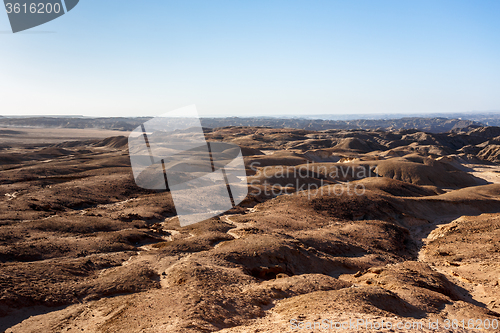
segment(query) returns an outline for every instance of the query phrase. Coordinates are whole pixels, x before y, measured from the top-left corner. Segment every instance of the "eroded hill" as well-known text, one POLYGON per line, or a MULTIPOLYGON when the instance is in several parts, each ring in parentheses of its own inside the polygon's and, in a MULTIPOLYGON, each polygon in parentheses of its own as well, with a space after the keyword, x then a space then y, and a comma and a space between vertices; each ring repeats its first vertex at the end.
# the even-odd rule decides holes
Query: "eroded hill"
MULTIPOLYGON (((500 169, 495 148, 500 134, 499 127, 474 127, 435 134, 412 130, 385 131, 345 130, 320 131, 250 127, 227 127, 206 130, 207 140, 240 144, 245 156, 250 194, 239 207, 202 223, 180 228, 170 193, 144 190, 136 187, 131 172, 125 137, 62 141, 58 143, 2 143, 0 153, 0 332, 212 332, 290 332, 290 321, 353 320, 424 322, 449 319, 500 320, 499 255, 500 169)), ((8 136, 23 135, 9 131, 8 136)))

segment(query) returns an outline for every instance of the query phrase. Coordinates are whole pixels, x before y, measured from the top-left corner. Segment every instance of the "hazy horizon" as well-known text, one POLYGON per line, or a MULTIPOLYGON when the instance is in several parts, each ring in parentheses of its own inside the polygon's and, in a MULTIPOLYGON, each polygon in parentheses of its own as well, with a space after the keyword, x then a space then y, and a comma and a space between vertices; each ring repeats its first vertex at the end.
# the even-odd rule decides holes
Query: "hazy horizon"
MULTIPOLYGON (((226 115, 228 116, 220 115, 222 116, 203 115, 204 118, 226 118, 230 117, 249 118, 287 118, 326 119, 380 119, 394 117, 393 119, 409 117, 423 118, 432 117, 445 117, 454 118, 462 116, 487 115, 494 114, 500 114, 500 110, 486 110, 482 111, 454 112, 426 112, 406 114, 404 113, 375 113, 355 114, 343 113, 321 114, 312 115, 302 114, 293 115, 287 114, 263 115, 240 115, 236 116, 226 115)), ((124 116, 117 115, 115 116, 99 116, 68 114, 48 114, 4 115, 0 114, 0 117, 11 118, 34 118, 38 117, 71 118, 148 118, 158 116, 156 115, 124 116)))

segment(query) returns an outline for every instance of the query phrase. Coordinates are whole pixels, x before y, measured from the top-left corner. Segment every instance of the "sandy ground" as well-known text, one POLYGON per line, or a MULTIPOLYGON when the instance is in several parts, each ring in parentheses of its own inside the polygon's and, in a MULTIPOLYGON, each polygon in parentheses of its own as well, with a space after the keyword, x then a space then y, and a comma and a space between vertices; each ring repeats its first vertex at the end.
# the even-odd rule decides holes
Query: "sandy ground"
POLYGON ((469 173, 476 177, 483 179, 491 183, 499 184, 500 182, 500 166, 498 165, 491 165, 471 164, 467 164, 466 166, 474 170, 469 172, 469 173))
MULTIPOLYGON (((121 140, 111 140, 114 146, 67 146, 62 150, 53 149, 54 156, 40 155, 40 162, 26 159, 32 148, 15 147, 18 161, 1 171, 0 196, 0 316, 0 332, 213 332, 324 332, 320 327, 294 331, 291 322, 352 321, 404 323, 424 322, 424 329, 386 329, 387 332, 471 332, 468 328, 446 329, 444 319, 500 319, 500 251, 500 189, 498 177, 500 167, 486 164, 466 165, 474 171, 463 172, 427 154, 441 149, 426 146, 401 146, 395 156, 374 161, 361 140, 345 139, 350 133, 340 133, 338 149, 325 155, 347 153, 343 163, 326 165, 351 167, 374 163, 384 178, 334 180, 344 188, 351 181, 366 185, 367 191, 361 196, 318 194, 310 196, 303 192, 278 196, 254 195, 240 207, 221 216, 184 228, 179 226, 170 194, 140 190, 133 182, 125 146, 117 146, 121 140), (428 328, 428 322, 440 322, 439 329, 428 328), (471 175, 491 183, 478 182, 471 175)), ((246 162, 256 160, 273 165, 298 166, 306 159, 299 151, 279 153, 290 145, 316 148, 325 143, 303 139, 278 141, 283 135, 268 129, 248 129, 248 137, 240 136, 246 129, 223 129, 214 133, 231 142, 232 135, 255 151, 262 145, 265 155, 246 156, 246 162), (251 135, 257 131, 268 131, 258 138, 272 138, 264 142, 256 142, 251 135)), ((4 144, 26 144, 107 137, 110 131, 15 129, 4 129, 0 137, 4 144)), ((361 327, 329 331, 350 332, 371 332, 375 329, 361 327)), ((313 184, 326 175, 316 174, 300 181, 313 184)))
POLYGON ((97 129, 80 129, 58 128, 52 128, 48 129, 42 128, 0 128, 0 143, 11 144, 18 144, 16 143, 29 144, 58 143, 66 141, 74 141, 94 139, 101 139, 114 136, 128 136, 129 132, 97 129))

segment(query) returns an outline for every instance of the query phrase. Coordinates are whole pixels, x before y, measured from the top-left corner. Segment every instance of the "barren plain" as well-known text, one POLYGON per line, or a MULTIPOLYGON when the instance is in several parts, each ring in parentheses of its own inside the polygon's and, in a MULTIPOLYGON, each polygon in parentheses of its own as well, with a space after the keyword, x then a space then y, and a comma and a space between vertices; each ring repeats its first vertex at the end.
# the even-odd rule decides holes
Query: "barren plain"
MULTIPOLYGON (((235 143, 244 151, 250 193, 242 204, 220 216, 181 229, 170 193, 140 189, 134 182, 128 155, 126 132, 100 130, 0 128, 0 332, 323 332, 322 328, 294 329, 292 323, 353 321, 425 323, 424 328, 384 329, 388 332, 471 332, 476 325, 500 321, 500 128, 472 126, 443 133, 428 133, 417 130, 331 130, 318 131, 233 126, 206 130, 207 140, 235 143), (455 329, 446 329, 445 322, 455 320, 461 324, 455 329), (439 321, 439 329, 428 328, 426 323, 439 321)), ((364 327, 330 330, 346 332, 371 332, 375 329, 364 327)))

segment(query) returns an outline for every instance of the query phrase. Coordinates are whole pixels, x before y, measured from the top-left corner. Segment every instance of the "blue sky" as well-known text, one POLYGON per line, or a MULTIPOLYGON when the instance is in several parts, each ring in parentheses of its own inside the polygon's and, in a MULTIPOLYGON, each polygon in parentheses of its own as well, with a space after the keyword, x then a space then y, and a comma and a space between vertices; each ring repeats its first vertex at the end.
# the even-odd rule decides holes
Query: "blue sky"
POLYGON ((196 104, 201 116, 224 116, 393 113, 458 112, 500 110, 500 1, 326 1, 256 0, 166 1, 81 0, 77 7, 58 19, 23 33, 11 34, 7 14, 0 12, 0 115, 69 114, 95 116, 128 116, 157 115, 185 105, 196 104))

